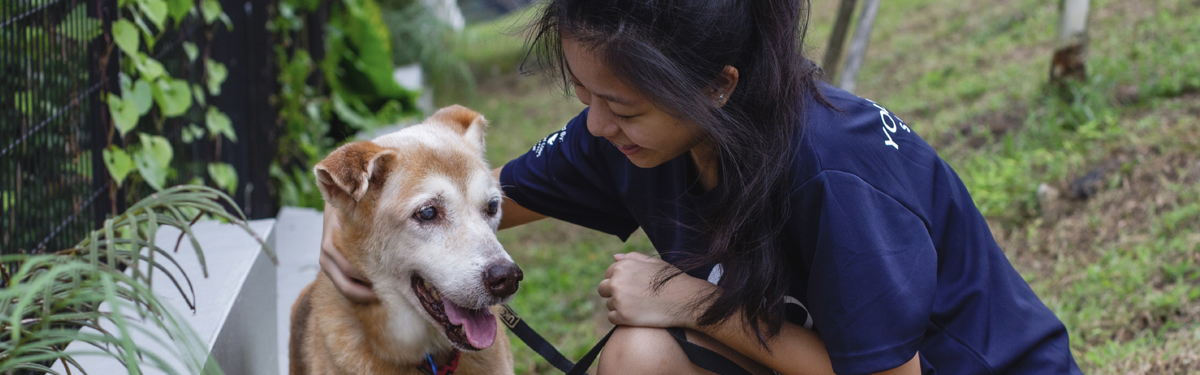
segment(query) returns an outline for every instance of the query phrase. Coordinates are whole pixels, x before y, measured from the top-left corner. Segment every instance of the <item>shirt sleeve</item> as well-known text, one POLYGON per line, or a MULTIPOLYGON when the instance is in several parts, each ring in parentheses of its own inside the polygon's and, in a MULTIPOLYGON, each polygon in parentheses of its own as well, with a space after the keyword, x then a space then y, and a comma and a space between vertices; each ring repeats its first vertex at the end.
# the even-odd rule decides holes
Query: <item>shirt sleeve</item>
POLYGON ((894 198, 882 192, 855 175, 836 171, 824 171, 800 188, 810 206, 802 209, 820 216, 815 220, 817 241, 811 260, 807 294, 815 327, 823 339, 835 372, 839 374, 868 374, 895 368, 911 360, 916 353, 930 319, 936 288, 937 254, 925 222, 894 198))
POLYGON ((502 169, 500 181, 506 196, 522 206, 538 213, 617 236, 624 241, 639 227, 616 189, 604 150, 606 143, 590 134, 586 128, 587 108, 560 130, 551 134, 536 144, 530 151, 506 164, 502 169))

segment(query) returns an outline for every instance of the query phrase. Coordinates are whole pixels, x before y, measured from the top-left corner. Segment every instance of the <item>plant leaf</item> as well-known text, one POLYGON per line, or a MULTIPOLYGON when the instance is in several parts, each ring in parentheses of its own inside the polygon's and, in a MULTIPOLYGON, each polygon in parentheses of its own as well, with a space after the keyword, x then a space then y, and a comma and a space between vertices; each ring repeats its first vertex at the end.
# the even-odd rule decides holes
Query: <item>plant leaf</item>
POLYGON ((210 93, 215 96, 220 95, 221 86, 228 76, 228 72, 226 67, 224 64, 209 59, 205 61, 208 73, 208 80, 207 84, 209 92, 210 93))
POLYGON ((237 142, 237 137, 232 126, 230 118, 215 107, 209 107, 208 111, 206 114, 206 125, 209 132, 215 137, 219 134, 224 136, 234 142, 237 142))
POLYGON ((206 97, 202 87, 198 84, 193 83, 191 85, 193 97, 196 102, 201 106, 207 106, 206 101, 206 97))
POLYGON ((135 58, 138 56, 138 51, 140 44, 140 40, 135 25, 124 19, 120 19, 112 24, 112 30, 114 41, 122 51, 135 58))
POLYGON ((206 24, 210 24, 219 17, 222 13, 222 9, 220 3, 216 0, 204 0, 201 4, 201 12, 206 24))
POLYGON ((194 4, 193 0, 167 0, 168 14, 178 23, 182 21, 194 4))
POLYGON ((149 50, 153 50, 156 42, 153 31, 145 22, 144 18, 139 14, 134 14, 133 18, 134 22, 142 32, 143 39, 144 38, 149 50))
POLYGON ((143 79, 140 79, 134 84, 131 97, 136 106, 139 116, 147 114, 151 108, 153 103, 152 98, 152 93, 151 84, 147 81, 143 79))
POLYGON ((168 10, 166 2, 162 0, 137 0, 139 7, 143 14, 145 14, 161 33, 164 29, 164 23, 166 19, 168 10))
POLYGON ((171 117, 179 116, 185 113, 191 105, 192 98, 190 88, 186 81, 164 77, 158 80, 156 84, 152 86, 152 93, 155 100, 164 116, 171 117))
POLYGON ((187 56, 189 61, 194 63, 199 54, 198 47, 194 43, 190 42, 183 42, 182 46, 187 56))
POLYGON ((182 129, 181 133, 182 141, 185 143, 189 144, 196 140, 201 139, 205 134, 205 129, 193 124, 189 124, 188 126, 182 129))
POLYGON ((218 187, 224 189, 230 194, 234 194, 238 186, 238 176, 236 171, 233 166, 227 163, 214 162, 208 164, 207 169, 210 176, 218 187))
POLYGON ((121 186, 124 180, 134 168, 134 163, 128 154, 121 148, 115 145, 111 145, 102 151, 102 155, 104 163, 114 182, 116 182, 117 186, 121 186))
POLYGON ((139 52, 135 60, 135 68, 142 74, 141 79, 153 80, 161 76, 165 73, 165 69, 162 64, 144 53, 139 52))
POLYGON ((122 98, 115 94, 109 94, 107 101, 113 121, 119 133, 122 137, 136 127, 139 117, 136 102, 131 98, 122 98))
POLYGON ((170 162, 173 156, 173 151, 167 139, 162 137, 139 132, 140 146, 134 153, 133 158, 139 172, 145 181, 154 189, 160 191, 164 188, 169 169, 170 162))

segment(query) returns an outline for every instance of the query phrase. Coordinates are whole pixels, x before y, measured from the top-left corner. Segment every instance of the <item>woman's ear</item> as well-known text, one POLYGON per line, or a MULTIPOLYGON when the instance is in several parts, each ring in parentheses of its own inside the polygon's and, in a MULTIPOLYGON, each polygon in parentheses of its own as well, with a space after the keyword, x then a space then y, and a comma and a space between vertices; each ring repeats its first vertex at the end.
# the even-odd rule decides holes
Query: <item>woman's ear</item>
POLYGON ((714 85, 716 89, 713 98, 719 107, 723 107, 727 102, 736 88, 739 78, 739 71, 734 67, 730 65, 726 65, 722 71, 718 76, 714 85))

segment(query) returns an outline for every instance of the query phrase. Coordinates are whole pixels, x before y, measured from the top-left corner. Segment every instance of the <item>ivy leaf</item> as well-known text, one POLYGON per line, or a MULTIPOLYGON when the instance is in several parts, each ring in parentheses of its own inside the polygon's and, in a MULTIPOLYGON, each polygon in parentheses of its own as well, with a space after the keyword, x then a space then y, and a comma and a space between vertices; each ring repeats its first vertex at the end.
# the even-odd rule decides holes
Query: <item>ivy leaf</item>
POLYGON ((124 72, 119 72, 119 84, 121 88, 123 95, 130 90, 133 84, 131 77, 124 72))
POLYGON ((136 127, 139 116, 137 106, 135 102, 132 98, 122 98, 114 94, 109 94, 107 100, 111 115, 118 131, 122 137, 136 127))
POLYGON ((199 54, 198 47, 194 43, 190 42, 183 42, 182 46, 187 56, 189 61, 194 63, 199 54))
POLYGON ((153 103, 152 98, 152 91, 150 83, 143 79, 139 79, 134 85, 131 97, 136 106, 139 116, 142 116, 148 113, 151 108, 153 103))
POLYGON ((207 168, 209 175, 217 186, 225 190, 230 194, 235 194, 238 184, 238 176, 233 166, 227 163, 214 162, 208 164, 207 168))
POLYGON ((183 143, 189 144, 197 140, 202 138, 205 134, 205 129, 193 124, 189 124, 188 126, 182 129, 181 136, 183 143))
POLYGON ((139 133, 140 142, 140 146, 134 153, 133 158, 139 172, 145 181, 156 190, 163 190, 169 170, 170 162, 173 156, 173 152, 168 140, 165 137, 139 133))
POLYGON ((114 41, 121 50, 131 56, 136 58, 140 44, 140 40, 135 25, 124 19, 120 19, 112 24, 112 32, 114 37, 114 41))
POLYGON ((168 0, 167 5, 169 14, 177 23, 182 21, 194 4, 193 0, 168 0))
POLYGON ((219 134, 224 136, 233 142, 237 142, 237 137, 232 127, 230 118, 215 107, 209 107, 208 111, 206 114, 206 125, 208 130, 213 137, 215 137, 219 134))
POLYGON ((115 181, 118 187, 122 185, 123 181, 134 168, 134 162, 124 150, 115 145, 111 145, 102 151, 102 155, 105 166, 113 180, 115 181))
POLYGON ((142 74, 141 79, 153 80, 164 74, 165 70, 163 64, 143 53, 139 52, 135 60, 135 68, 142 74))
POLYGON ((215 96, 220 95, 222 83, 226 80, 228 73, 226 66, 224 64, 208 59, 206 62, 208 73, 208 80, 207 84, 209 93, 215 96))
POLYGON ((185 113, 191 105, 192 99, 190 88, 187 82, 167 77, 164 77, 158 80, 156 84, 152 86, 152 94, 164 116, 169 117, 174 117, 179 116, 185 113))
POLYGON ((137 0, 140 9, 150 20, 154 24, 159 31, 164 30, 163 26, 167 16, 168 8, 164 0, 137 0))
POLYGON ((231 20, 226 13, 222 12, 219 16, 220 19, 226 26, 227 31, 232 31, 234 27, 232 22, 231 20))
POLYGON ((207 106, 206 101, 206 97, 204 93, 203 88, 198 84, 193 83, 191 86, 192 90, 193 97, 196 101, 201 107, 207 106))
POLYGON ((149 50, 153 50, 156 42, 153 31, 151 29, 145 22, 143 18, 140 14, 135 14, 133 18, 135 23, 142 32, 143 37, 147 45, 149 50))
POLYGON ((201 12, 206 24, 210 24, 219 17, 222 13, 222 9, 220 3, 216 0, 204 0, 201 4, 201 12))

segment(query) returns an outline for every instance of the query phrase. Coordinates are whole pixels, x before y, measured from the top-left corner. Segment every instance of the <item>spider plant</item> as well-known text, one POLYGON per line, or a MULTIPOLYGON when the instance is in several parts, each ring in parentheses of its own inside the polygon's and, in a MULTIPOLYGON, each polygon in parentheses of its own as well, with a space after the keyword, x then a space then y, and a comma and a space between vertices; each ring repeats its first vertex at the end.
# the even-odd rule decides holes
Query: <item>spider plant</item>
POLYGON ((173 256, 185 237, 189 239, 206 278, 207 272, 202 250, 190 227, 204 217, 225 220, 241 227, 266 247, 261 237, 251 231, 245 217, 228 196, 218 190, 203 186, 185 185, 165 189, 138 202, 121 214, 106 220, 101 228, 92 232, 73 248, 37 255, 7 255, 0 258, 8 267, 0 267, 4 286, 0 293, 0 373, 42 372, 60 374, 49 367, 56 361, 61 361, 66 373, 88 373, 73 357, 79 354, 63 351, 69 342, 80 341, 99 349, 99 355, 110 356, 123 364, 130 374, 141 374, 144 368, 153 368, 173 374, 219 374, 203 343, 189 325, 151 290, 153 272, 162 272, 191 309, 195 309, 195 294, 190 280, 173 256), (181 232, 172 251, 155 244, 158 230, 164 226, 178 228, 181 232), (222 202, 236 208, 231 213, 223 207, 222 202), (133 324, 140 321, 152 324, 133 324), (163 358, 164 348, 169 355, 163 358))

